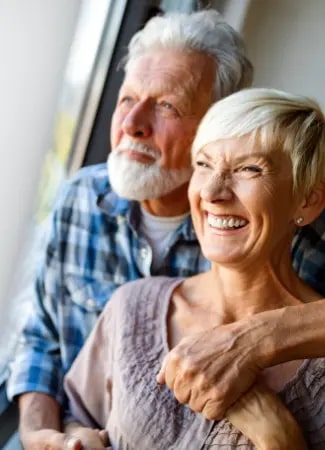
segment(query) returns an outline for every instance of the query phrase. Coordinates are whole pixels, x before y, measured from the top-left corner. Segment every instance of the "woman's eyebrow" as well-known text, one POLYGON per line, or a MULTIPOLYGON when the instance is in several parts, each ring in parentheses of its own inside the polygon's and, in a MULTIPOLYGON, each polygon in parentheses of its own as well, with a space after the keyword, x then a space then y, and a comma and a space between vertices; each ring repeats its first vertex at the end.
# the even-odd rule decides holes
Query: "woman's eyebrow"
MULTIPOLYGON (((266 162, 271 163, 273 162, 272 158, 267 154, 264 152, 252 152, 248 154, 240 155, 234 158, 236 162, 241 162, 251 158, 261 158, 265 160, 266 162)), ((207 159, 210 161, 214 161, 217 159, 214 154, 214 157, 206 152, 203 148, 194 156, 198 157, 202 155, 207 159)))
POLYGON ((264 152, 251 152, 251 153, 243 155, 241 155, 236 158, 235 157, 236 162, 241 162, 251 158, 259 158, 264 160, 269 163, 273 163, 273 159, 271 158, 269 154, 267 154, 264 152))
POLYGON ((195 157, 203 156, 210 161, 212 161, 216 159, 212 157, 212 156, 207 153, 206 153, 204 149, 200 150, 196 153, 195 157))

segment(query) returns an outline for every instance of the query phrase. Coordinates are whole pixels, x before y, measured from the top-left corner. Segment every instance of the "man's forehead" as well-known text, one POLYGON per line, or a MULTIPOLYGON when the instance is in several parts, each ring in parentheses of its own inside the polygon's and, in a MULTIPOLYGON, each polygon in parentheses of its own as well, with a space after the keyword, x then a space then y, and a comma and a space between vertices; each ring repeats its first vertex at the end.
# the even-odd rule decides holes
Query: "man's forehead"
POLYGON ((125 75, 123 86, 131 86, 153 90, 162 90, 167 93, 184 95, 183 94, 189 95, 193 93, 202 79, 204 70, 204 65, 193 65, 193 60, 199 56, 195 53, 190 54, 182 51, 161 50, 155 53, 149 53, 142 56, 133 61, 128 65, 128 69, 125 75))
POLYGON ((181 96, 186 95, 191 97, 194 92, 195 80, 191 74, 189 74, 186 80, 182 80, 178 75, 173 72, 164 70, 143 72, 139 71, 133 71, 131 70, 125 77, 121 88, 130 88, 136 91, 147 92, 151 95, 172 95, 181 96))

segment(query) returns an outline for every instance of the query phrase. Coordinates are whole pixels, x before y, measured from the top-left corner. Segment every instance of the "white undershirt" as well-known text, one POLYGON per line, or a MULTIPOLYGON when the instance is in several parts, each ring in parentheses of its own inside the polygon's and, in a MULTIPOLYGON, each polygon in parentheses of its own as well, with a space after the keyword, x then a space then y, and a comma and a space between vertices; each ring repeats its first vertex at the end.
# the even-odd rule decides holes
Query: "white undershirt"
POLYGON ((152 249, 152 260, 151 269, 154 271, 160 267, 164 258, 168 244, 172 234, 189 214, 189 212, 175 217, 161 217, 152 215, 142 208, 141 209, 141 217, 140 230, 148 241, 152 249))

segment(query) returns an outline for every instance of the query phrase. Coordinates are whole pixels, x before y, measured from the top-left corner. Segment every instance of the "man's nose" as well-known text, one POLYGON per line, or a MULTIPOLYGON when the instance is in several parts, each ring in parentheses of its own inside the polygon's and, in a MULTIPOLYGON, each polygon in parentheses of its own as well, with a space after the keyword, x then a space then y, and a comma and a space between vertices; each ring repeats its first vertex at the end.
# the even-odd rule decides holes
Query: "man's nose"
POLYGON ((146 102, 137 102, 128 112, 124 119, 122 123, 122 128, 124 132, 130 136, 134 137, 145 138, 150 137, 152 133, 151 116, 151 110, 150 105, 146 102))
POLYGON ((209 178, 201 189, 200 193, 202 200, 212 203, 218 202, 229 201, 233 198, 233 192, 231 188, 231 181, 227 176, 223 175, 214 175, 209 177, 209 178))

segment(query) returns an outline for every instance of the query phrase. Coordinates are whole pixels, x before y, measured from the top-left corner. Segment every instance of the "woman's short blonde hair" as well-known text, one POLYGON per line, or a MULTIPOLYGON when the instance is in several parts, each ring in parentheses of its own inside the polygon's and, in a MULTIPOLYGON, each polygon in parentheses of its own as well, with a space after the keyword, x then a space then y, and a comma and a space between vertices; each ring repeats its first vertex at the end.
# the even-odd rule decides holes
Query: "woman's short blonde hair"
POLYGON ((206 145, 217 140, 244 136, 249 134, 263 149, 280 148, 291 157, 293 171, 293 186, 295 192, 308 193, 319 182, 325 180, 325 118, 317 102, 305 97, 286 93, 275 89, 257 88, 252 88, 240 91, 212 105, 202 120, 193 143, 192 150, 193 156, 206 145))

